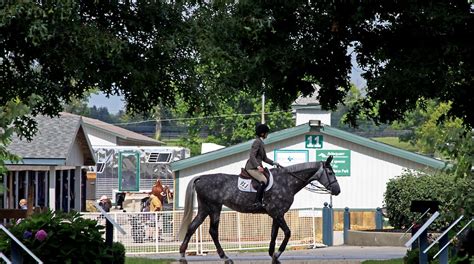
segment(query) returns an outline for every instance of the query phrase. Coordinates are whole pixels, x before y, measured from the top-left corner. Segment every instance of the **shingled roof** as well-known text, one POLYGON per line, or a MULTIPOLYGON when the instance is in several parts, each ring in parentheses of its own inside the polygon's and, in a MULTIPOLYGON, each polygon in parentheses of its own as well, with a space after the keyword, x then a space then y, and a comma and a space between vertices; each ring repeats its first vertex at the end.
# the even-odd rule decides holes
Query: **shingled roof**
MULTIPOLYGON (((87 117, 82 117, 85 127, 92 127, 113 135, 117 137, 121 143, 120 145, 130 145, 151 146, 155 146, 164 145, 164 143, 160 141, 151 138, 117 126, 95 119, 87 117)), ((60 113, 64 116, 78 116, 73 114, 64 112, 65 113, 60 113)))
POLYGON ((73 145, 77 141, 83 153, 85 162, 81 165, 95 165, 92 149, 83 128, 83 122, 80 116, 70 115, 60 115, 62 116, 53 118, 45 116, 40 116, 34 117, 38 125, 38 132, 29 143, 26 139, 21 140, 17 135, 13 136, 11 144, 6 148, 11 152, 23 158, 23 164, 60 165, 66 165, 73 145))

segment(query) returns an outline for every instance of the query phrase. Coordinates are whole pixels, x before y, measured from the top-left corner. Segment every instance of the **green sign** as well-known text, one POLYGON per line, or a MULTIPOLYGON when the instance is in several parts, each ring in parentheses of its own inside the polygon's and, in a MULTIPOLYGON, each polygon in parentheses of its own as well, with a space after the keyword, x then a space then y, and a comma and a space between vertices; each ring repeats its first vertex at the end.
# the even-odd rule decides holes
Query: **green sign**
POLYGON ((350 150, 316 150, 316 160, 319 161, 325 161, 331 154, 333 157, 331 164, 336 176, 350 176, 350 150))
POLYGON ((323 135, 307 135, 305 136, 306 148, 314 148, 321 149, 323 146, 323 135))

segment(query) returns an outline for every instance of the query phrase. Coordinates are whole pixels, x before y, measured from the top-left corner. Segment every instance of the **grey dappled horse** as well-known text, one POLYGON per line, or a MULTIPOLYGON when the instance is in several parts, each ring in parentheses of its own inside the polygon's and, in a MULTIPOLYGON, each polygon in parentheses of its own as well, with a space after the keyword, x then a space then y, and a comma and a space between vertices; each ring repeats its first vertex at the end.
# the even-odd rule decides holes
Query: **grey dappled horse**
POLYGON ((256 193, 242 192, 237 187, 238 175, 220 174, 213 174, 198 176, 189 183, 186 191, 183 221, 180 230, 180 237, 183 241, 180 247, 181 260, 185 262, 185 252, 192 236, 198 227, 202 224, 206 217, 210 216, 210 227, 209 232, 213 240, 220 258, 232 262, 226 255, 218 239, 218 229, 222 207, 224 205, 236 211, 244 213, 256 213, 267 214, 273 219, 269 254, 274 262, 278 262, 278 258, 285 249, 290 237, 291 232, 284 218, 284 214, 289 210, 294 200, 294 195, 302 189, 313 180, 319 181, 331 194, 336 195, 340 194, 340 188, 331 165, 332 155, 325 161, 309 162, 293 165, 283 168, 277 168, 271 169, 274 179, 273 187, 265 192, 264 199, 265 207, 254 207, 256 193), (284 238, 277 253, 275 251, 275 243, 279 227, 284 231, 284 238), (191 221, 193 213, 194 193, 197 193, 198 209, 196 217, 191 221))

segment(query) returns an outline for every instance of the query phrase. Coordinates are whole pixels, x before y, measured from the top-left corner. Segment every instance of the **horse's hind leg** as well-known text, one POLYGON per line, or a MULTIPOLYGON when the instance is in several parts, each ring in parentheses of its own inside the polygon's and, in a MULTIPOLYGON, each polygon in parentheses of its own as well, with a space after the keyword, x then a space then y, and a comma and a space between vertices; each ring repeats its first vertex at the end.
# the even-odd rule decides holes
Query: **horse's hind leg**
POLYGON ((209 213, 198 210, 198 212, 196 216, 191 223, 187 231, 184 239, 180 247, 180 254, 183 259, 185 256, 185 252, 188 246, 188 244, 192 236, 195 232, 197 228, 201 225, 209 213))
POLYGON ((219 226, 220 218, 220 212, 221 208, 218 208, 218 210, 211 213, 210 216, 210 225, 209 232, 212 238, 217 250, 217 252, 220 258, 228 260, 229 259, 222 248, 218 238, 219 234, 218 230, 219 226))

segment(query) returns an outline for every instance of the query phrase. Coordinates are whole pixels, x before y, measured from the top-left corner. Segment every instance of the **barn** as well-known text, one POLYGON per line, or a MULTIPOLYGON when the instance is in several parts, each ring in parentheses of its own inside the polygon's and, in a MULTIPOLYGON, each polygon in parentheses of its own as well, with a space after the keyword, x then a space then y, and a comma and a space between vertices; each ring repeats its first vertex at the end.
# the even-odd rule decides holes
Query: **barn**
MULTIPOLYGON (((291 209, 320 208, 325 202, 332 203, 334 209, 348 207, 352 209, 372 209, 383 206, 383 198, 387 182, 391 179, 402 174, 404 170, 433 171, 443 169, 446 164, 442 161, 400 149, 366 138, 323 124, 318 120, 310 120, 312 116, 308 114, 308 108, 304 108, 304 115, 299 116, 298 109, 296 115, 296 126, 291 128, 271 133, 265 141, 267 156, 285 166, 303 162, 325 160, 330 155, 335 156, 332 164, 341 188, 341 194, 333 197, 327 194, 319 194, 311 192, 311 188, 303 189, 296 196, 291 209)), ((175 176, 175 208, 183 208, 186 187, 193 177, 204 174, 221 173, 238 174, 245 165, 253 139, 246 142, 171 163, 175 176)), ((324 119, 328 120, 327 113, 322 113, 324 119)), ((316 107, 313 110, 321 112, 320 108, 316 107)), ((319 114, 311 115, 317 118, 319 114)))

